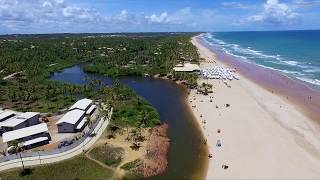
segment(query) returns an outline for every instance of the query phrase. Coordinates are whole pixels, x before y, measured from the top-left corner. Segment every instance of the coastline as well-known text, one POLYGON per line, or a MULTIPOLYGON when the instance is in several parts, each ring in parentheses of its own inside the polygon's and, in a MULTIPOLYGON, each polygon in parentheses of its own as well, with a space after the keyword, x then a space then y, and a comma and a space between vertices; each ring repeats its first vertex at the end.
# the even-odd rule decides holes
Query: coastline
POLYGON ((201 45, 214 52, 215 56, 215 59, 222 60, 224 65, 233 68, 237 69, 239 73, 247 79, 264 88, 273 93, 281 96, 285 99, 291 103, 295 104, 298 108, 315 121, 320 124, 320 119, 319 121, 320 113, 320 89, 310 84, 303 82, 302 81, 286 75, 274 69, 271 69, 254 64, 243 61, 236 60, 233 56, 225 53, 220 50, 212 48, 205 43, 202 39, 198 38, 197 39, 201 45), (310 100, 309 97, 313 97, 310 100))
MULTIPOLYGON (((282 179, 301 178, 320 178, 320 168, 320 129, 319 124, 315 123, 311 117, 319 117, 314 114, 311 115, 301 112, 302 107, 290 101, 285 97, 281 96, 284 92, 273 92, 264 87, 247 77, 247 74, 241 74, 241 80, 228 82, 231 86, 231 88, 226 87, 221 81, 215 80, 208 80, 208 84, 212 84, 214 93, 207 96, 196 94, 196 90, 191 90, 188 100, 189 107, 193 112, 203 132, 206 137, 210 152, 213 156, 209 161, 207 179, 220 179, 247 178, 251 179, 262 178, 282 179), (223 143, 221 147, 216 147, 217 139, 223 143), (221 165, 228 165, 228 169, 223 169, 221 165), (216 133, 219 128, 222 133, 216 133), (210 102, 210 95, 214 102, 210 102), (230 107, 224 105, 228 103, 230 107)), ((225 61, 221 56, 206 47, 195 36, 191 42, 197 47, 201 57, 212 61, 210 62, 201 62, 200 66, 204 67, 217 65, 220 66, 230 66, 229 61, 225 61), (212 62, 213 58, 215 63, 212 62)), ((200 78, 198 83, 207 82, 206 80, 200 78)))

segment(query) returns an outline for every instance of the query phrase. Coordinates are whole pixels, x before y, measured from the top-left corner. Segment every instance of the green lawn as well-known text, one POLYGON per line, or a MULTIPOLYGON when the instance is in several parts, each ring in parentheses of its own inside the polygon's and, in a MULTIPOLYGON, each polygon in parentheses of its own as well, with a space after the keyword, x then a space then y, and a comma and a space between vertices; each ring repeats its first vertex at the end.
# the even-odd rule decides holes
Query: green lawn
POLYGON ((77 179, 82 180, 98 180, 107 179, 113 176, 113 172, 102 167, 90 160, 81 155, 72 159, 68 160, 62 162, 49 165, 43 165, 42 167, 38 167, 32 168, 32 174, 22 177, 20 175, 21 170, 16 170, 0 173, 0 179, 3 180, 25 179, 40 180, 73 180, 77 179))
POLYGON ((123 153, 124 155, 124 151, 123 149, 119 147, 105 146, 100 146, 95 148, 91 151, 90 151, 89 155, 93 158, 109 166, 113 166, 114 167, 118 166, 122 159, 123 153))

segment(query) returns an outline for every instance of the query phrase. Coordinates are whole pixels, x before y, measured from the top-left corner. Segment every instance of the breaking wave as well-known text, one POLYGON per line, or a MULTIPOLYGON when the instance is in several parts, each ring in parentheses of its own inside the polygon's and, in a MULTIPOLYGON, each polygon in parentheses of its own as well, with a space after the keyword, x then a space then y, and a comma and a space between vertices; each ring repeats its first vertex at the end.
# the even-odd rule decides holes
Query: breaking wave
POLYGON ((316 73, 320 74, 320 68, 313 66, 306 62, 289 59, 288 57, 284 57, 279 54, 269 54, 265 52, 257 50, 253 47, 249 46, 245 47, 242 47, 241 44, 232 43, 228 43, 220 39, 217 39, 212 33, 207 33, 202 36, 202 38, 209 46, 214 47, 220 49, 224 52, 237 58, 247 62, 254 63, 263 67, 275 70, 280 71, 285 74, 292 76, 302 81, 316 85, 320 86, 320 82, 317 78, 312 79, 311 77, 316 73))

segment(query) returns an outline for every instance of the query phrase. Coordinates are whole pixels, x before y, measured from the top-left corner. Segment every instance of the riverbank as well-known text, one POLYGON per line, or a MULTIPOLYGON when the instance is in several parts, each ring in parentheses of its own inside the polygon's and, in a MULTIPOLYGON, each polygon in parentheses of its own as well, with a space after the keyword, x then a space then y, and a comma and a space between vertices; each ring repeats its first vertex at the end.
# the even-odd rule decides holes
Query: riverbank
POLYGON ((90 149, 86 155, 89 159, 93 160, 102 166, 112 170, 118 179, 123 179, 137 177, 142 177, 147 178, 158 175, 164 172, 168 166, 167 157, 170 145, 170 141, 167 134, 168 124, 163 124, 152 128, 147 128, 121 127, 114 131, 110 130, 105 132, 104 134, 95 145, 95 147, 90 149))
MULTIPOLYGON (((231 81, 227 83, 232 87, 228 87, 220 80, 208 80, 208 83, 213 85, 213 89, 214 93, 207 96, 197 94, 195 90, 191 90, 189 97, 189 105, 196 117, 206 137, 210 152, 213 156, 209 161, 209 166, 207 175, 207 179, 240 178, 248 178, 252 179, 261 178, 273 179, 310 178, 319 178, 320 170, 320 127, 311 118, 301 111, 301 108, 291 103, 285 98, 265 89, 241 75, 240 81, 231 81), (221 147, 216 147, 217 141, 221 141, 221 147)), ((222 63, 222 59, 218 59, 215 53, 211 51, 199 42, 195 36, 191 41, 198 49, 201 58, 207 59, 200 64, 201 68, 208 67, 216 65, 221 66, 228 66, 222 63)), ((200 78, 198 83, 207 82, 207 80, 200 78)))
MULTIPOLYGON (((207 147, 202 143, 203 135, 195 120, 195 119, 186 102, 187 96, 187 91, 183 86, 179 85, 172 81, 156 79, 149 77, 124 77, 119 80, 133 89, 137 94, 145 99, 152 104, 160 114, 161 122, 169 124, 168 132, 168 136, 171 142, 167 158, 168 162, 168 166, 165 172, 157 176, 154 176, 148 179, 182 179, 185 177, 191 177, 194 179, 204 179, 207 168, 207 147)), ((110 85, 112 83, 112 79, 101 75, 86 73, 83 70, 81 66, 75 66, 54 74, 51 79, 67 82, 74 84, 83 85, 87 84, 91 81, 85 81, 85 76, 88 79, 97 79, 101 81, 106 85, 110 85)), ((126 103, 124 109, 128 110, 126 103)))

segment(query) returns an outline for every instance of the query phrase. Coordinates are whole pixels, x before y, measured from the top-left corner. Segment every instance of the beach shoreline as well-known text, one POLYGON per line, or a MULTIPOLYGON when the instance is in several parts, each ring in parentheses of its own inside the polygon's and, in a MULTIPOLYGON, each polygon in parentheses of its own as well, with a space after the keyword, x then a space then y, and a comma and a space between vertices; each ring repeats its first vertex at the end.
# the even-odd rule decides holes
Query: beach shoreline
MULTIPOLYGON (((197 94, 196 90, 191 90, 188 99, 189 108, 192 110, 206 138, 212 158, 209 159, 209 164, 207 174, 207 179, 231 179, 238 178, 253 179, 262 178, 279 179, 308 178, 315 179, 320 178, 320 129, 319 124, 314 121, 313 117, 318 117, 316 113, 309 116, 308 111, 302 112, 302 107, 290 101, 285 97, 281 96, 284 92, 272 92, 246 76, 250 74, 240 74, 241 79, 238 81, 232 81, 228 82, 232 88, 228 88, 222 81, 218 80, 207 79, 200 78, 198 83, 207 83, 212 84, 214 93, 207 96, 197 94), (218 141, 222 144, 220 148, 216 146, 218 141)), ((198 37, 193 37, 192 42, 198 49, 201 58, 207 59, 200 63, 201 68, 213 66, 225 66, 230 67, 229 63, 222 62, 221 56, 209 49, 200 42, 198 37)), ((236 68, 239 66, 230 66, 236 68)))
POLYGON ((282 97, 287 101, 294 104, 298 108, 302 111, 308 116, 315 121, 320 124, 320 89, 312 85, 292 77, 290 77, 276 70, 243 61, 237 59, 231 55, 225 53, 220 50, 211 48, 202 38, 196 37, 197 41, 203 46, 211 51, 213 51, 216 59, 225 66, 237 69, 239 74, 245 77, 249 80, 273 93, 282 97), (312 99, 308 98, 312 96, 312 99))

